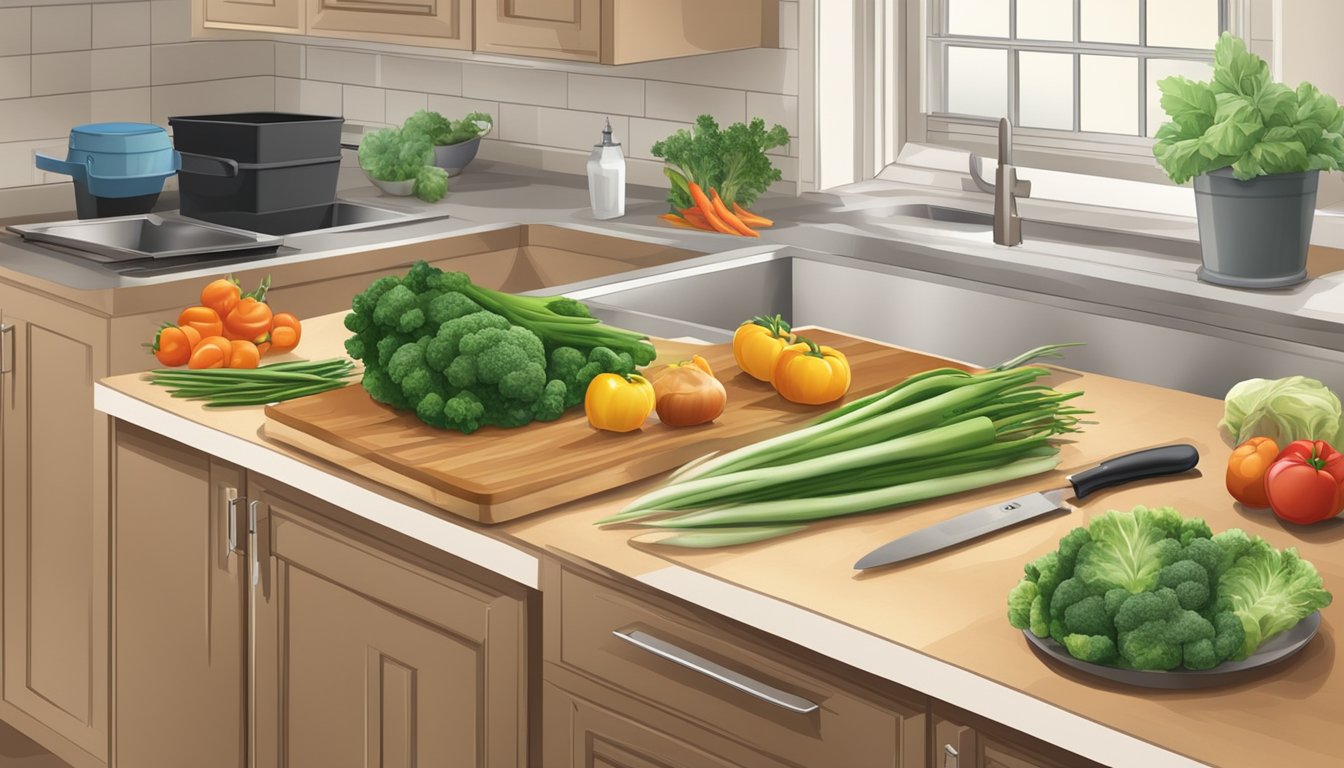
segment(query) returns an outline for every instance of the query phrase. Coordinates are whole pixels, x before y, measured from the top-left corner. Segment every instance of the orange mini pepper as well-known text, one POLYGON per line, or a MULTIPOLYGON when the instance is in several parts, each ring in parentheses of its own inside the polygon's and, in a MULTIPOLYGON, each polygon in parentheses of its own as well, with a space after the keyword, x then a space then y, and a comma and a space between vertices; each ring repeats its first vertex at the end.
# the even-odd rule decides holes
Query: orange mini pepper
POLYGON ((296 347, 301 337, 301 324, 297 317, 290 313, 284 312, 274 315, 269 339, 271 351, 278 353, 288 352, 296 347))
POLYGON ((193 348, 201 339, 199 332, 191 326, 176 326, 166 323, 158 332, 150 349, 160 364, 172 367, 184 365, 189 361, 193 348))
POLYGON ((223 335, 231 340, 262 341, 270 330, 273 317, 271 308, 265 303, 249 296, 241 299, 223 322, 223 335))
POLYGON ((220 318, 226 318, 241 298, 241 288, 238 282, 231 274, 225 278, 221 278, 213 281, 203 288, 201 295, 201 305, 215 310, 220 318))
POLYGON ((196 330, 202 338, 221 335, 223 328, 221 318, 215 310, 204 306, 195 306, 184 309, 178 318, 177 325, 182 326, 190 326, 196 330))
POLYGON ((1226 475, 1226 488, 1233 498, 1250 508, 1262 509, 1270 506, 1266 488, 1266 473, 1279 454, 1279 447, 1273 439, 1266 437, 1253 437, 1235 448, 1229 459, 1226 475))
POLYGON ((231 340, 230 345, 230 355, 226 367, 237 369, 253 369, 259 367, 261 354, 257 345, 250 341, 242 340, 231 340))
POLYGON ((232 341, 221 336, 210 336, 202 339, 193 350, 188 363, 188 367, 194 369, 219 368, 229 367, 232 351, 232 341))
POLYGON ((830 347, 820 346, 806 338, 798 337, 797 343, 788 346, 781 352, 775 365, 772 382, 777 392, 787 400, 800 404, 817 405, 831 402, 840 398, 848 391, 851 381, 851 371, 845 355, 830 347))

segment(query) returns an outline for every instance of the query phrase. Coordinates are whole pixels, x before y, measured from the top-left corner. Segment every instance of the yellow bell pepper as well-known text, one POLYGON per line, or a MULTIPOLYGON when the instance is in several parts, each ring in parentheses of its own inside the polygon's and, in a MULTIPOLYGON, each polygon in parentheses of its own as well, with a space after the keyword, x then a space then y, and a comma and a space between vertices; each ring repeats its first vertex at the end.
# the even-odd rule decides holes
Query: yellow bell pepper
POLYGON ((779 315, 771 317, 757 317, 739 326, 733 337, 733 350, 736 363, 747 374, 761 381, 771 381, 776 362, 783 349, 795 341, 789 325, 779 315))
POLYGON ((593 379, 585 392, 585 409, 590 425, 597 429, 619 432, 629 432, 640 428, 654 410, 656 399, 653 386, 647 379, 638 375, 623 376, 615 373, 603 373, 593 379))
POLYGON ((772 382, 779 394, 787 400, 800 404, 817 405, 831 402, 840 398, 848 391, 851 381, 851 371, 847 360, 843 354, 830 347, 822 346, 802 337, 798 337, 798 343, 789 345, 780 354, 774 369, 772 382))

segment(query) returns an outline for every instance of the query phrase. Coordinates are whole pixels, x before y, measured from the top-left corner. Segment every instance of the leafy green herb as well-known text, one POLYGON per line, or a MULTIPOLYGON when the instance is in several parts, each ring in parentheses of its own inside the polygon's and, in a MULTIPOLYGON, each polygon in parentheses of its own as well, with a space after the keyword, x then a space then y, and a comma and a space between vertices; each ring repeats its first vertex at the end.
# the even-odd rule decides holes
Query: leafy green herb
POLYGON ((706 190, 716 189, 725 203, 730 206, 734 203, 746 208, 772 183, 781 179, 781 171, 773 166, 765 151, 788 144, 788 130, 778 124, 767 130, 762 119, 754 118, 748 123, 735 123, 722 130, 711 115, 699 115, 692 130, 681 129, 652 146, 652 154, 667 161, 665 173, 672 182, 667 201, 677 210, 694 206, 685 183, 691 180, 706 190))
POLYGON ((1344 109, 1332 98, 1306 82, 1295 90, 1271 80, 1267 63, 1248 50, 1242 40, 1225 32, 1216 46, 1213 80, 1207 84, 1176 76, 1159 81, 1162 107, 1171 120, 1157 131, 1154 155, 1172 180, 1181 185, 1192 177, 1230 166, 1237 179, 1247 180, 1263 175, 1320 170, 1339 170, 1344 164, 1344 109))
POLYGON ((414 188, 414 194, 420 199, 426 202, 435 202, 445 197, 448 187, 448 173, 442 168, 431 165, 421 166, 416 178, 414 188))
POLYGON ((473 112, 468 114, 460 120, 452 122, 436 111, 420 110, 407 119, 402 126, 403 131, 426 136, 434 146, 444 146, 458 144, 488 133, 493 126, 493 117, 487 113, 473 112))
POLYGON ((424 166, 433 164, 433 149, 428 139, 418 134, 405 132, 396 128, 385 128, 363 137, 358 152, 360 166, 375 179, 390 182, 416 179, 424 166))

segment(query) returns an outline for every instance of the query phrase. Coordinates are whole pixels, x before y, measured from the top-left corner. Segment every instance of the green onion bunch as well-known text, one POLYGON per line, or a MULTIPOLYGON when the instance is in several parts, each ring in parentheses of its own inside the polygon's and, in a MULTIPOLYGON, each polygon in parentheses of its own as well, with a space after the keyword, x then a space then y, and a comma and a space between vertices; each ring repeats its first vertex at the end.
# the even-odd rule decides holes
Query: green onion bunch
POLYGON ((346 386, 356 366, 347 358, 332 358, 320 361, 295 361, 269 364, 253 369, 158 369, 145 374, 151 383, 169 388, 173 397, 207 401, 204 407, 224 407, 260 405, 312 395, 346 386))

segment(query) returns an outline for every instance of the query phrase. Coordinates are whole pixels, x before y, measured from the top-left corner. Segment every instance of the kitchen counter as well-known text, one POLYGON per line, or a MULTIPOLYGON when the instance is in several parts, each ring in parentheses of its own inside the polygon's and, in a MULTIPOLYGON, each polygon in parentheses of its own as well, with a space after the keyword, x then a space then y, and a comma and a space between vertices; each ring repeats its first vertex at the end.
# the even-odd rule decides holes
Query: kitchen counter
MULTIPOLYGON (((1005 619, 1005 601, 1025 562, 1050 550, 1065 532, 1107 509, 1162 504, 1206 519, 1215 530, 1239 526, 1280 546, 1297 546, 1338 594, 1344 587, 1344 558, 1338 553, 1344 520, 1302 529, 1284 527, 1268 513, 1241 509, 1226 496, 1222 476, 1230 449, 1216 430, 1222 407, 1219 401, 1096 375, 1059 371, 1052 383, 1088 393, 1080 404, 1097 410, 1097 424, 1064 445, 1059 472, 890 513, 822 523, 795 537, 724 551, 685 553, 632 546, 629 530, 598 530, 592 524, 653 484, 633 484, 534 516, 491 527, 477 526, 266 440, 258 433, 265 419, 260 408, 213 411, 177 400, 133 375, 111 378, 94 387, 97 409, 274 478, 534 588, 540 552, 562 551, 882 677, 912 688, 1108 765, 1181 766, 1205 762, 1222 766, 1321 765, 1337 759, 1336 715, 1344 706, 1344 671, 1334 664, 1336 627, 1344 623, 1344 599, 1325 609, 1320 634, 1298 657, 1237 686, 1201 691, 1149 691, 1106 683, 1041 661, 1005 619), (855 575, 851 563, 877 544, 977 506, 1053 485, 1063 475, 1090 465, 1112 453, 1180 441, 1195 443, 1202 455, 1201 473, 1100 493, 1076 511, 1039 521, 941 555, 871 574, 855 575)), ((306 321, 302 353, 316 359, 339 353, 344 333, 339 313, 306 321)))
POLYGON ((341 198, 406 210, 447 212, 450 218, 359 231, 303 234, 287 238, 284 253, 239 264, 226 259, 151 277, 121 276, 89 261, 24 242, 9 234, 0 236, 0 279, 30 286, 94 308, 109 304, 108 293, 205 278, 233 269, 264 270, 380 248, 432 242, 437 239, 519 223, 544 223, 588 229, 708 253, 779 244, 880 260, 913 269, 1195 324, 1201 328, 1227 329, 1344 352, 1344 251, 1314 247, 1309 267, 1313 279, 1297 287, 1271 291, 1239 290, 1197 282, 1198 250, 1191 219, 1146 215, 1033 200, 1022 201, 1027 219, 1025 245, 1011 249, 994 245, 987 227, 886 214, 892 206, 925 201, 987 213, 989 197, 948 187, 948 180, 930 175, 940 186, 877 180, 799 198, 770 195, 755 206, 777 222, 756 241, 670 227, 655 218, 666 210, 662 189, 629 185, 625 218, 598 222, 589 211, 585 178, 480 160, 451 183, 449 196, 437 204, 382 195, 353 168, 342 169, 341 198))

